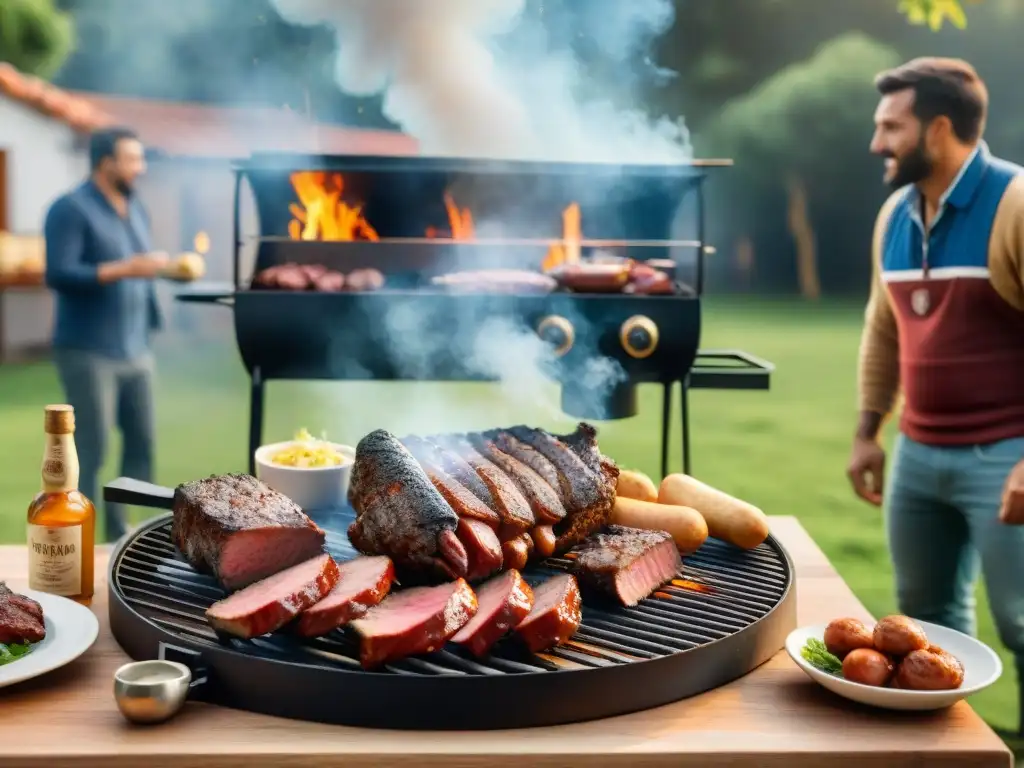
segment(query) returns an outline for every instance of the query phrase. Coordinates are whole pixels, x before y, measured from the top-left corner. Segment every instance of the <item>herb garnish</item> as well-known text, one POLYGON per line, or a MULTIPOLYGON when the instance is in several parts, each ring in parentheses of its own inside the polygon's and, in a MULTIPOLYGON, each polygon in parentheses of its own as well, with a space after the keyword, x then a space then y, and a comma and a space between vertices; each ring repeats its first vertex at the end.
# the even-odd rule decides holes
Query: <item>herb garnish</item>
POLYGON ((21 643, 19 644, 0 644, 0 665, 4 665, 20 659, 29 653, 32 649, 32 645, 28 643, 21 643))
POLYGON ((810 637, 801 651, 801 656, 814 667, 826 673, 842 677, 842 662, 834 655, 828 651, 823 641, 810 637))

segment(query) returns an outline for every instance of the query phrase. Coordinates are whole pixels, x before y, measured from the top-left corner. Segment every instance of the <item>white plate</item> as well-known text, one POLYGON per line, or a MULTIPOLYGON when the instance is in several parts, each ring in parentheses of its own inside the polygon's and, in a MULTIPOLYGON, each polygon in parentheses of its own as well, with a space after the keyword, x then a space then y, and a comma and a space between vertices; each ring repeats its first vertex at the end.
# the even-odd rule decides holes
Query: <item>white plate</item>
POLYGON ((90 609, 66 598, 28 589, 17 589, 12 587, 13 591, 37 601, 43 609, 46 637, 27 654, 16 661, 0 666, 0 687, 15 684, 49 672, 68 664, 90 648, 97 638, 99 626, 97 618, 90 609))
POLYGON ((961 688, 947 691, 916 691, 877 687, 855 683, 819 670, 802 658, 801 650, 811 637, 822 641, 826 624, 799 628, 790 633, 786 640, 786 649, 792 659, 807 675, 827 689, 852 701, 881 708, 901 710, 931 710, 945 708, 992 685, 1002 674, 1002 663, 998 655, 985 644, 965 634, 928 622, 918 621, 932 644, 940 647, 957 657, 964 666, 965 678, 961 688))

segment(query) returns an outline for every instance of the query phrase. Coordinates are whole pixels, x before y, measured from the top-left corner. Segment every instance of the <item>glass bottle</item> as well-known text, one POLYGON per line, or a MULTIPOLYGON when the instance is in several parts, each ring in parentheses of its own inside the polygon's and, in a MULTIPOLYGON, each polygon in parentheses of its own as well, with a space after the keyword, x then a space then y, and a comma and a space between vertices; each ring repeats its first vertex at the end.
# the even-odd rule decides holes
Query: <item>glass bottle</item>
POLYGON ((85 605, 91 605, 94 591, 94 564, 95 508, 93 502, 79 491, 79 463, 74 437, 75 424, 73 407, 66 405, 47 405, 44 414, 45 447, 41 470, 42 488, 29 505, 27 516, 27 536, 30 589, 67 597, 85 605))

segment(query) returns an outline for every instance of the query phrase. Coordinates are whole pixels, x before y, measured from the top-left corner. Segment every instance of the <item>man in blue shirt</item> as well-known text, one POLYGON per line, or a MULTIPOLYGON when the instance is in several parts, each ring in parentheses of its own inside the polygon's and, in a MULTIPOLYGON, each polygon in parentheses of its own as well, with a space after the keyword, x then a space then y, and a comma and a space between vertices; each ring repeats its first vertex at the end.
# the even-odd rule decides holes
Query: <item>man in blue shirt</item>
MULTIPOLYGON (((145 170, 144 148, 135 133, 119 127, 95 133, 90 142, 91 178, 52 203, 45 220, 46 278, 57 299, 53 345, 54 359, 67 401, 76 412, 76 441, 79 452, 81 491, 99 507, 98 475, 105 458, 108 435, 116 422, 122 436, 121 474, 147 481, 152 479, 154 418, 152 395, 153 361, 149 341, 150 332, 162 324, 153 280, 168 264, 168 255, 151 250, 148 216, 133 191, 134 182, 145 170)), ((119 539, 126 531, 125 511, 116 505, 105 505, 105 531, 107 540, 119 539)))

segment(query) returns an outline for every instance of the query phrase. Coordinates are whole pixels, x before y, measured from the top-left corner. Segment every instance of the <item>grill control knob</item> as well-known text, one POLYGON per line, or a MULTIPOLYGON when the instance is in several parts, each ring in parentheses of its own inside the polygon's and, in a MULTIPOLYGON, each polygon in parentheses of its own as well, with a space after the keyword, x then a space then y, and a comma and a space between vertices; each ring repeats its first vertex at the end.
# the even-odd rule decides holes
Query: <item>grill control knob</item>
POLYGON ((620 341, 627 354, 636 359, 641 359, 649 357, 656 350, 659 340, 658 326, 647 316, 637 315, 625 320, 620 329, 620 341))
POLYGON ((575 331, 571 322, 564 317, 556 315, 550 315, 543 318, 537 326, 537 335, 551 346, 556 357, 562 357, 570 351, 575 341, 575 331))

